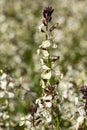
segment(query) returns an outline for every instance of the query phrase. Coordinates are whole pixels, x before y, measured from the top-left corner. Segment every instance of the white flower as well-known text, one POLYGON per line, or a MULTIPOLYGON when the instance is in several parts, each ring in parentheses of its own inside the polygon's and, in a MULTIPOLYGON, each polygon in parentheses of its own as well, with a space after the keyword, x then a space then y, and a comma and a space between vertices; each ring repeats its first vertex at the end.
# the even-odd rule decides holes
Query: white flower
POLYGON ((49 102, 45 102, 45 106, 48 108, 51 108, 52 104, 50 101, 49 102))
POLYGON ((9 85, 11 88, 14 88, 14 83, 12 82, 10 82, 9 85))
POLYGON ((45 48, 43 49, 50 47, 50 41, 48 40, 45 41, 44 40, 40 46, 38 47, 43 48, 45 48))
POLYGON ((50 68, 45 65, 42 65, 42 68, 45 70, 49 70, 50 68))
POLYGON ((1 86, 0 84, 1 89, 5 90, 6 89, 7 81, 1 81, 1 86))
POLYGON ((79 118, 78 116, 77 123, 82 124, 84 119, 84 116, 80 116, 79 118))
POLYGON ((9 98, 13 98, 14 97, 14 93, 10 92, 8 92, 8 96, 9 98))
POLYGON ((49 52, 46 50, 42 50, 42 54, 46 57, 50 56, 49 55, 49 52))
POLYGON ((23 126, 25 123, 25 121, 24 120, 20 122, 19 126, 23 126))
POLYGON ((31 117, 30 113, 28 116, 23 117, 22 116, 20 120, 21 120, 19 125, 21 126, 25 124, 27 127, 29 125, 30 127, 31 123, 29 120, 31 117))
POLYGON ((53 44, 53 48, 56 49, 57 48, 57 44, 53 44))
POLYGON ((52 101, 52 96, 50 95, 46 96, 44 96, 42 97, 45 105, 45 107, 51 108, 52 104, 51 99, 52 101))
POLYGON ((68 94, 67 90, 63 91, 63 94, 62 94, 64 98, 67 98, 68 94))
POLYGON ((40 53, 40 49, 37 50, 37 55, 41 54, 40 53))
POLYGON ((76 130, 78 130, 79 126, 83 123, 84 119, 84 118, 85 117, 82 116, 78 117, 76 124, 76 130))
POLYGON ((52 121, 52 118, 50 112, 46 110, 44 110, 43 113, 43 118, 44 116, 46 120, 44 120, 48 123, 52 121))
POLYGON ((84 116, 85 115, 84 106, 80 106, 82 107, 78 108, 78 111, 81 116, 84 116))
POLYGON ((44 26, 43 22, 39 27, 39 31, 41 32, 41 31, 44 26))
POLYGON ((6 79, 7 75, 6 73, 3 73, 1 77, 1 80, 6 79))
POLYGON ((47 115, 46 118, 46 119, 48 123, 52 121, 52 119, 51 115, 47 115))
POLYGON ((4 114, 3 112, 3 118, 4 120, 9 119, 9 116, 6 111, 4 114))
POLYGON ((46 96, 43 96, 43 100, 52 100, 52 96, 50 95, 46 96))
POLYGON ((42 79, 40 82, 40 83, 43 89, 44 87, 45 89, 45 83, 42 79))
POLYGON ((43 108, 44 107, 43 104, 42 104, 40 99, 37 99, 36 102, 37 105, 38 103, 39 107, 39 108, 43 108))
POLYGON ((49 72, 44 72, 41 74, 41 78, 44 79, 50 79, 51 77, 51 71, 47 71, 49 72))
POLYGON ((78 103, 78 97, 75 97, 75 105, 79 104, 78 103))
POLYGON ((3 98, 5 96, 5 92, 0 92, 0 98, 3 98))
POLYGON ((42 58, 40 59, 41 65, 44 65, 44 60, 42 58))

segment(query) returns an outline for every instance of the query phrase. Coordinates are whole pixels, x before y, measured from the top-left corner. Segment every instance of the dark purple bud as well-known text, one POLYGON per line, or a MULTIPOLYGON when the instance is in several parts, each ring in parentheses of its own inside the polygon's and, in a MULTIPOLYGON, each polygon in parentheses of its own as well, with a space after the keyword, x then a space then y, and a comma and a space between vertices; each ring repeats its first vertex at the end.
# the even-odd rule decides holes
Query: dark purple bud
POLYGON ((49 31, 53 31, 53 30, 58 28, 58 23, 56 23, 56 24, 50 27, 49 31))
POLYGON ((53 7, 46 7, 43 12, 43 15, 47 23, 51 21, 52 17, 52 12, 53 14, 54 9, 51 8, 53 7))

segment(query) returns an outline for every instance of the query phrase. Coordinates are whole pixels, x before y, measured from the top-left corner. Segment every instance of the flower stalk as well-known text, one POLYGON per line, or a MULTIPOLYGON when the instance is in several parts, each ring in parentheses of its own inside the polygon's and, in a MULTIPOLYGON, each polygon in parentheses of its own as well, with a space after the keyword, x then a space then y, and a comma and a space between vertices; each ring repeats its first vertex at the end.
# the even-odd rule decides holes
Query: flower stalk
POLYGON ((85 118, 87 115, 87 86, 82 86, 81 88, 81 92, 83 95, 83 99, 85 100, 84 109, 85 113, 84 117, 85 115, 84 120, 82 124, 81 129, 81 130, 85 130, 86 122, 86 118, 85 118))

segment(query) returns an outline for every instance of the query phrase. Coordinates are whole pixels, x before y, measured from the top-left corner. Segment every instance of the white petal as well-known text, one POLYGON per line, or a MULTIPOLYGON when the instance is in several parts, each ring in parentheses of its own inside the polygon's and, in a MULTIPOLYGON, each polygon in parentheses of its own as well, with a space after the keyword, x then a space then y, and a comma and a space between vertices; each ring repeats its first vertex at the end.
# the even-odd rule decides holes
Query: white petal
POLYGON ((42 54, 46 57, 50 56, 49 55, 49 54, 47 50, 42 50, 42 54))
POLYGON ((51 108, 52 104, 51 102, 46 102, 45 106, 46 104, 46 107, 51 108))
POLYGON ((49 70, 50 68, 45 65, 44 65, 41 67, 45 70, 49 70))
POLYGON ((41 54, 40 53, 40 49, 37 50, 37 55, 41 54))
POLYGON ((12 82, 10 82, 9 85, 11 88, 14 88, 14 83, 12 82))
POLYGON ((40 48, 46 48, 50 47, 50 41, 48 40, 45 41, 44 40, 40 46, 40 48))
POLYGON ((8 96, 9 98, 13 98, 14 97, 14 93, 10 92, 8 92, 8 96))
POLYGON ((7 82, 5 81, 1 81, 1 87, 0 85, 1 89, 5 90, 6 88, 7 82))
POLYGON ((48 123, 52 121, 52 117, 50 116, 49 116, 46 118, 48 123))
POLYGON ((40 83, 40 84, 42 88, 45 88, 45 83, 42 79, 40 83))
POLYGON ((79 118, 78 116, 77 122, 80 124, 82 124, 84 119, 83 115, 82 117, 81 115, 79 118))
POLYGON ((51 71, 47 72, 45 72, 44 74, 44 71, 41 75, 42 78, 45 79, 50 79, 51 77, 51 71))
POLYGON ((43 96, 43 100, 52 100, 52 96, 50 95, 48 96, 43 96))
POLYGON ((21 121, 19 125, 21 126, 25 124, 25 121, 21 121))
POLYGON ((7 76, 6 72, 5 74, 4 72, 1 77, 2 80, 6 78, 7 76))
POLYGON ((41 32, 41 31, 44 26, 43 22, 39 27, 39 31, 41 32))
POLYGON ((79 104, 78 103, 78 97, 75 97, 75 105, 79 104))
POLYGON ((42 59, 40 59, 41 65, 45 64, 44 63, 44 60, 42 59))

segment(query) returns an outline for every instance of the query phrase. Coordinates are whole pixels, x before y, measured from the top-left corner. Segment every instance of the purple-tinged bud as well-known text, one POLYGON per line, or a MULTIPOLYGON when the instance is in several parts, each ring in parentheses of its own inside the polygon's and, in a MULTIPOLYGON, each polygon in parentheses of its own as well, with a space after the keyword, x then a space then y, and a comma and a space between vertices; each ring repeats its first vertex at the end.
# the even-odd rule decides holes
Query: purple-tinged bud
POLYGON ((54 9, 51 8, 53 7, 46 7, 43 12, 43 15, 47 23, 51 21, 52 17, 52 12, 53 14, 54 9))

